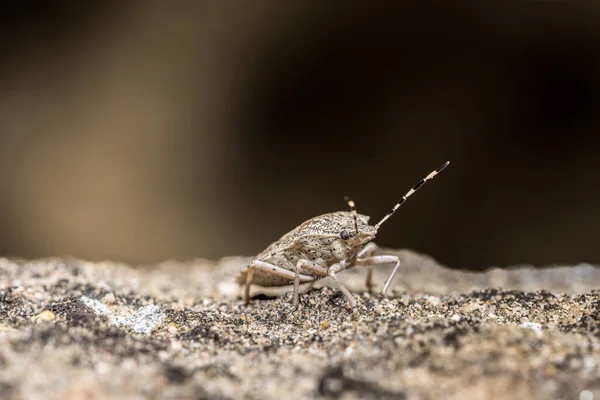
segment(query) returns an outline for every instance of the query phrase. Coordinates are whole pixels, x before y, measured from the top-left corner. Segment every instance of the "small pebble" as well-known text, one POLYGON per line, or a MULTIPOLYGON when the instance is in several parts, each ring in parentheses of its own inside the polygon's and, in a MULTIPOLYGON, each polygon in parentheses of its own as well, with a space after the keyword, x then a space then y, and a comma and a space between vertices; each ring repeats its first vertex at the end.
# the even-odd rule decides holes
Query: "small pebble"
POLYGON ((109 292, 109 293, 102 297, 101 301, 106 304, 113 304, 116 302, 116 298, 114 294, 111 292, 109 292))
POLYGON ((181 341, 177 340, 173 340, 170 345, 170 348, 174 351, 180 351, 183 347, 183 345, 181 341))
POLYGON ((57 317, 56 316, 52 311, 48 310, 44 310, 39 314, 33 317, 33 320, 37 322, 48 322, 53 320, 57 317))
POLYGON ((437 306, 440 305, 441 302, 439 298, 434 296, 427 296, 426 298, 428 302, 432 304, 433 306, 437 306))

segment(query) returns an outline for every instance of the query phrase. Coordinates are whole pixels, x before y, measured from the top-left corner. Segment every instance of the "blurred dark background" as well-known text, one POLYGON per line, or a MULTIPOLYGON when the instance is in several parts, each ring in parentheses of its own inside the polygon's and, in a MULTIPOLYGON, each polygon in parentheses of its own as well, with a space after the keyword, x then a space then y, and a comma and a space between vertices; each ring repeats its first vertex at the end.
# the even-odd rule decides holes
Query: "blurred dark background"
POLYGON ((325 212, 347 209, 342 197, 352 195, 360 211, 378 220, 419 179, 448 159, 452 165, 413 197, 380 231, 379 245, 424 251, 448 266, 477 269, 494 265, 599 262, 600 179, 600 4, 596 2, 545 1, 356 3, 342 7, 331 2, 273 0, 237 3, 198 1, 11 2, 0 6, 0 255, 28 257, 71 255, 92 259, 115 259, 135 263, 230 255, 253 255, 304 220, 325 212))

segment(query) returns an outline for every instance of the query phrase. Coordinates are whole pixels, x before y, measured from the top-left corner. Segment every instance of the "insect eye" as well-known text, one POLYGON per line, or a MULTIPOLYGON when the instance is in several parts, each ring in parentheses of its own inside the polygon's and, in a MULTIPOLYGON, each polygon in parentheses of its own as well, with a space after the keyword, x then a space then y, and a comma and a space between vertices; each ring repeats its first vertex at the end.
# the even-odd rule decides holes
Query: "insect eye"
POLYGON ((340 235, 341 239, 346 240, 350 238, 350 235, 347 230, 344 230, 340 232, 340 235))

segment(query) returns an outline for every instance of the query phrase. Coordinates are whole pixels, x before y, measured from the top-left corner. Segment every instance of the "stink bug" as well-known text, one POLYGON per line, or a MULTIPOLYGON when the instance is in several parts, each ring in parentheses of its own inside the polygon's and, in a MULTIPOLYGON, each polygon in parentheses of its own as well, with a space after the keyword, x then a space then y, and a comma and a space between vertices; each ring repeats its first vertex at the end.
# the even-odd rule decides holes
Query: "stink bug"
POLYGON ((449 165, 448 161, 432 172, 410 189, 392 209, 375 225, 368 225, 369 216, 357 214, 354 201, 347 199, 351 212, 341 211, 321 215, 308 220, 273 243, 250 261, 237 277, 237 282, 244 285, 244 300, 247 305, 250 299, 249 290, 251 284, 267 287, 275 287, 293 284, 293 304, 297 307, 299 300, 299 283, 312 283, 328 276, 334 280, 353 308, 357 304, 349 290, 338 280, 337 274, 353 266, 369 267, 365 284, 370 291, 372 287, 372 267, 380 265, 395 265, 380 294, 384 296, 400 266, 399 258, 391 255, 374 255, 378 247, 372 241, 383 223, 394 214, 403 203, 422 186, 449 165))

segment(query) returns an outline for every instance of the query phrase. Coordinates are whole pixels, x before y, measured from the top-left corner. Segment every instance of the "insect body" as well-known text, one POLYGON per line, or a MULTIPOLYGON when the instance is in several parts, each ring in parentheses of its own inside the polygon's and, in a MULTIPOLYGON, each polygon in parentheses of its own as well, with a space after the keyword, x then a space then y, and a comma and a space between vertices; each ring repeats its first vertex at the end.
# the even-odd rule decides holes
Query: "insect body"
POLYGON ((369 268, 366 283, 368 290, 372 288, 372 267, 379 265, 394 265, 394 269, 386 281, 380 294, 385 295, 400 265, 399 257, 387 255, 374 255, 378 247, 372 241, 375 237, 380 226, 415 192, 425 183, 449 165, 448 161, 428 175, 407 192, 397 204, 376 225, 369 225, 369 216, 357 214, 353 200, 348 200, 351 212, 340 211, 317 216, 303 223, 285 235, 251 260, 238 276, 237 283, 245 285, 244 296, 245 303, 249 304, 249 289, 251 284, 267 287, 284 286, 294 283, 293 304, 297 307, 299 300, 299 283, 312 283, 328 276, 334 280, 353 308, 356 303, 351 293, 338 279, 337 274, 351 267, 360 266, 369 268))

